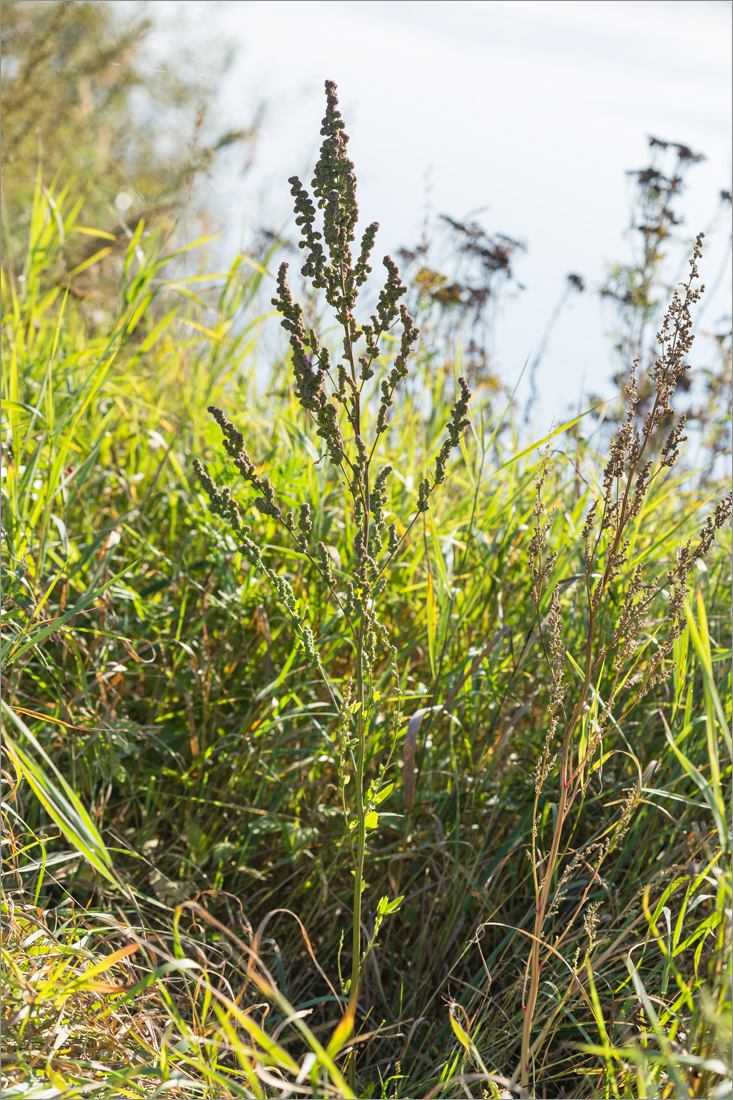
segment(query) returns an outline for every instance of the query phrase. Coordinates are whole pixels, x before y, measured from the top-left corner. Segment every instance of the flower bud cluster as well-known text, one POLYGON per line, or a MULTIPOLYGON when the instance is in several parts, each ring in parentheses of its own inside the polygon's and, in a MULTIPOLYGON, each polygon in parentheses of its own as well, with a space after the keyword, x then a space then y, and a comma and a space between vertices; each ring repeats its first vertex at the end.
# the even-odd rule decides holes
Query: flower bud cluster
POLYGON ((299 547, 304 550, 307 550, 310 535, 313 527, 311 509, 309 503, 305 503, 300 506, 298 522, 298 535, 296 536, 299 547))
MULTIPOLYGON (((263 560, 259 546, 249 537, 250 527, 242 523, 238 504, 231 498, 231 491, 227 488, 220 489, 198 460, 194 458, 193 465, 209 498, 209 510, 212 514, 222 516, 241 540, 238 548, 250 565, 264 574, 270 582, 277 600, 292 622, 303 646, 307 660, 312 665, 317 666, 319 661, 312 629, 298 609, 297 601, 291 585, 287 579, 268 567, 263 560)), ((225 434, 225 439, 232 437, 225 434)))
MULTIPOLYGON (((401 305, 399 310, 403 329, 399 354, 396 358, 388 378, 382 380, 380 403, 378 413, 376 431, 378 435, 386 431, 388 426, 387 421, 388 409, 392 406, 394 393, 398 385, 408 374, 408 360, 411 353, 412 347, 419 337, 419 331, 415 325, 413 319, 404 305, 401 305)), ((370 329, 369 338, 373 336, 373 330, 370 329)))
POLYGON ((335 82, 326 80, 327 109, 320 132, 324 139, 312 182, 312 186, 320 209, 324 210, 324 238, 329 248, 333 267, 351 267, 350 245, 354 239, 358 215, 358 207, 356 201, 356 178, 353 164, 346 154, 346 149, 349 139, 339 110, 335 82))
POLYGON ((465 429, 469 425, 468 410, 471 393, 465 378, 459 378, 460 397, 452 409, 451 419, 447 425, 448 438, 444 442, 436 459, 434 477, 434 486, 442 483, 445 479, 445 469, 451 450, 459 446, 461 436, 465 429))
POLYGON ((247 535, 251 527, 243 525, 238 504, 232 497, 231 490, 227 487, 220 489, 196 457, 193 459, 193 467, 200 479, 209 499, 209 510, 212 514, 222 516, 228 523, 237 535, 247 535))
POLYGON ((324 388, 325 380, 330 370, 330 360, 328 350, 320 347, 314 331, 306 331, 301 307, 293 301, 287 281, 288 264, 282 263, 278 273, 278 295, 271 301, 283 316, 282 325, 289 332, 293 366, 296 382, 295 391, 301 405, 312 414, 317 425, 317 434, 324 439, 330 458, 335 465, 340 465, 344 455, 344 446, 338 419, 338 412, 333 399, 329 399, 324 388))
POLYGON ((664 417, 674 412, 671 401, 678 384, 690 366, 685 361, 694 341, 693 324, 690 307, 698 301, 705 289, 704 285, 693 288, 693 284, 699 277, 697 262, 702 254, 702 241, 705 235, 701 232, 696 239, 692 257, 689 262, 690 272, 687 283, 681 284, 683 293, 675 292, 671 303, 664 317, 662 327, 656 338, 661 350, 651 374, 657 393, 654 405, 648 414, 644 426, 644 434, 648 436, 664 417))
POLYGON ((254 486, 263 496, 255 498, 254 505, 262 514, 269 515, 279 520, 283 517, 275 501, 275 493, 269 478, 260 478, 255 464, 245 450, 243 437, 221 410, 212 405, 207 410, 213 417, 222 430, 224 449, 233 459, 242 476, 254 486))
POLYGON ((300 226, 301 238, 299 248, 308 250, 306 261, 301 270, 302 276, 311 278, 315 287, 323 290, 327 285, 325 273, 326 259, 322 243, 322 233, 314 228, 316 217, 316 209, 311 198, 298 177, 294 175, 288 181, 291 185, 291 194, 295 199, 296 225, 300 226))
POLYGON ((323 577, 330 589, 334 589, 336 582, 331 559, 325 544, 322 541, 317 544, 317 558, 320 570, 323 577))
MULTIPOLYGON (((294 300, 288 281, 288 264, 280 265, 274 302, 289 340, 296 398, 312 420, 332 463, 338 467, 350 500, 352 532, 351 561, 335 570, 328 548, 321 540, 312 548, 314 518, 309 504, 282 512, 269 479, 247 453, 243 437, 217 407, 209 410, 222 431, 224 450, 257 493, 255 508, 285 526, 300 552, 318 572, 340 610, 353 637, 357 654, 356 681, 360 697, 352 708, 345 693, 341 715, 348 713, 344 728, 369 722, 370 691, 379 661, 379 676, 391 670, 397 704, 389 709, 389 720, 395 735, 400 725, 400 677, 388 631, 377 615, 377 602, 387 586, 385 567, 395 557, 420 513, 428 510, 431 492, 445 480, 448 458, 467 427, 470 392, 464 378, 447 427, 447 435, 435 462, 434 477, 420 482, 416 514, 399 537, 396 522, 387 523, 390 465, 382 465, 375 477, 371 468, 379 437, 388 430, 388 416, 398 387, 408 375, 408 362, 420 333, 402 300, 407 290, 390 255, 383 258, 386 277, 370 320, 360 328, 354 315, 359 292, 367 281, 379 223, 372 222, 364 231, 354 260, 358 213, 354 167, 347 154, 348 139, 338 105, 335 83, 326 82, 327 107, 321 130, 322 143, 309 192, 295 174, 289 180, 304 261, 300 271, 326 299, 343 331, 343 350, 334 364, 314 329, 307 327, 303 308, 294 300), (378 388, 375 439, 365 439, 366 384, 373 378, 389 335, 398 323, 402 327, 399 348, 378 388)), ((238 535, 245 559, 267 577, 277 600, 293 622, 309 661, 319 663, 313 632, 300 610, 289 581, 266 565, 228 490, 220 490, 200 465, 194 464, 209 497, 210 510, 225 517, 238 535)))
POLYGON ((424 512, 429 510, 430 506, 429 500, 436 487, 445 481, 447 463, 452 449, 459 447, 461 436, 470 422, 467 415, 471 392, 465 379, 459 378, 460 397, 452 409, 451 418, 446 427, 448 438, 443 442, 440 452, 436 458, 432 486, 427 476, 419 484, 417 508, 418 512, 424 512))
POLYGON ((387 482, 392 470, 392 465, 385 465, 375 479, 370 496, 370 506, 371 520, 369 534, 370 538, 369 549, 370 555, 376 558, 383 548, 383 534, 385 526, 385 512, 387 501, 387 482))
POLYGON ((547 511, 543 499, 543 489, 548 475, 551 469, 550 456, 550 442, 542 453, 535 480, 535 502, 533 510, 534 523, 532 536, 528 549, 528 555, 532 579, 532 599, 539 610, 544 585, 551 573, 557 557, 556 553, 545 554, 547 543, 547 537, 551 529, 552 522, 551 517, 543 521, 547 511))
POLYGON ((690 539, 680 548, 676 567, 667 571, 666 584, 669 592, 666 618, 669 624, 666 638, 657 648, 652 658, 640 692, 645 694, 665 677, 664 662, 671 657, 676 639, 680 637, 686 628, 685 600, 688 592, 690 572, 711 550, 717 531, 730 522, 733 511, 733 496, 729 495, 718 502, 712 515, 708 517, 700 531, 698 544, 692 549, 690 539))

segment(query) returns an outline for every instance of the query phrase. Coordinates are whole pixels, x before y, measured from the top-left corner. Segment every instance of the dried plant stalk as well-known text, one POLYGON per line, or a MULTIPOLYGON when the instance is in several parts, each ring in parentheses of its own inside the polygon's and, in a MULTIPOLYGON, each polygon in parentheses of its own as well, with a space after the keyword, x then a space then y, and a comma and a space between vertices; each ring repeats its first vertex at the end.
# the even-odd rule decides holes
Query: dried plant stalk
MULTIPOLYGON (((543 454, 536 479, 535 526, 529 549, 533 602, 551 679, 547 715, 548 729, 543 753, 537 763, 532 837, 530 851, 536 904, 532 943, 527 964, 523 994, 523 1028, 521 1061, 514 1078, 528 1086, 532 1059, 545 1035, 531 1042, 541 968, 566 937, 586 905, 588 893, 606 857, 627 833, 639 790, 630 790, 616 825, 606 837, 573 854, 561 852, 570 811, 583 792, 590 767, 610 728, 620 723, 643 697, 667 675, 667 664, 676 641, 686 629, 684 605, 691 570, 710 550, 715 534, 731 517, 731 497, 722 499, 704 525, 694 546, 689 539, 679 551, 677 564, 662 578, 645 576, 641 564, 623 577, 629 554, 631 525, 639 516, 652 481, 676 463, 684 439, 685 416, 674 419, 673 394, 689 367, 686 359, 693 342, 691 309, 705 289, 696 285, 703 234, 696 241, 687 282, 675 293, 657 337, 660 350, 652 375, 656 396, 639 432, 635 424, 638 401, 636 363, 626 390, 626 417, 611 442, 600 498, 592 502, 582 531, 587 622, 585 645, 575 664, 583 675, 579 691, 567 682, 559 587, 556 583, 549 596, 548 635, 543 629, 543 605, 557 555, 547 550, 551 525, 543 501, 543 489, 550 467, 549 450, 543 454), (555 915, 577 868, 592 869, 587 885, 571 915, 551 945, 546 940, 548 924, 555 915), (549 850, 542 852, 540 841, 540 800, 550 776, 559 780, 556 815, 549 850), (666 607, 661 617, 666 633, 651 656, 643 656, 649 642, 650 608, 660 594, 666 594, 666 607), (606 642, 598 626, 617 581, 621 580, 622 591, 614 629, 606 642), (656 430, 672 416, 672 425, 656 461, 647 456, 656 430), (596 685, 610 662, 612 675, 602 697, 596 685), (622 712, 615 714, 622 687, 626 694, 622 712)), ((594 929, 596 916, 585 913, 585 921, 594 929)))

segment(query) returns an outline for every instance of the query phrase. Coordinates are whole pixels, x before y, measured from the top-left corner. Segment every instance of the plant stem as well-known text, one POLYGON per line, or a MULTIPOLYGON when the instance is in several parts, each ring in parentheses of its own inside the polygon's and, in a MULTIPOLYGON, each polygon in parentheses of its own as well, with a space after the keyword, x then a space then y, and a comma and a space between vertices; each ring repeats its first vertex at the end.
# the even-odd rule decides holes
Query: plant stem
MULTIPOLYGON (((357 666, 357 735, 358 739, 355 782, 356 787, 357 844, 354 884, 352 938, 352 966, 350 996, 357 1003, 361 976, 361 917, 366 838, 364 795, 364 780, 366 760, 366 704, 364 678, 364 645, 365 623, 362 611, 357 636, 356 656, 357 666)), ((369 458, 362 474, 358 488, 362 495, 364 544, 368 549, 370 520, 369 458)), ((355 436, 359 437, 361 430, 361 391, 356 387, 353 397, 353 417, 352 424, 355 436)), ((350 324, 345 326, 347 351, 352 378, 356 385, 356 368, 354 360, 350 324)), ((349 1083, 352 1090, 356 1088, 356 1051, 352 1049, 349 1065, 349 1083)), ((341 277, 342 290, 345 297, 344 274, 342 266, 341 277)), ((362 591, 361 598, 366 598, 362 591)))
MULTIPOLYGON (((361 973, 361 923, 362 889, 366 841, 366 831, 364 805, 365 738, 363 666, 362 662, 363 642, 363 619, 359 629, 357 648, 357 697, 360 704, 357 715, 357 731, 358 735, 356 781, 357 842, 356 865, 354 872, 354 885, 352 947, 353 952, 350 997, 357 1001, 358 997, 361 973)), ((352 1050, 349 1066, 349 1082, 351 1089, 355 1089, 356 1056, 355 1049, 352 1050)))
POLYGON ((523 1005, 524 1013, 521 1059, 521 1082, 524 1088, 529 1084, 531 1032, 539 986, 540 968, 540 943, 553 875, 561 840, 565 816, 568 791, 568 758, 571 738, 566 738, 563 747, 561 774, 561 790, 558 805, 557 817, 551 849, 546 864, 546 868, 540 891, 535 919, 534 936, 530 957, 530 985, 526 1003, 523 1005))
MULTIPOLYGON (((587 699, 594 669, 599 662, 593 663, 596 617, 596 612, 591 595, 590 580, 590 566, 586 565, 586 584, 589 606, 589 619, 585 651, 585 673, 583 686, 566 728, 562 749, 561 786, 552 843, 538 893, 534 929, 534 937, 529 960, 529 987, 527 999, 523 1006, 524 1012, 520 1069, 522 1086, 527 1087, 529 1080, 531 1049, 531 1034, 539 987, 541 962, 540 957, 541 938, 566 817, 575 798, 582 761, 573 771, 572 756, 574 734, 587 699)), ((611 563, 621 544, 628 517, 629 499, 634 479, 640 467, 641 458, 649 442, 659 399, 657 392, 651 418, 644 433, 635 460, 630 466, 622 498, 618 523, 600 583, 600 590, 604 592, 610 579, 611 563)), ((594 556, 598 549, 601 532, 594 548, 594 556)), ((533 861, 533 872, 536 876, 536 866, 533 861)), ((600 657, 606 656, 605 647, 600 657)))

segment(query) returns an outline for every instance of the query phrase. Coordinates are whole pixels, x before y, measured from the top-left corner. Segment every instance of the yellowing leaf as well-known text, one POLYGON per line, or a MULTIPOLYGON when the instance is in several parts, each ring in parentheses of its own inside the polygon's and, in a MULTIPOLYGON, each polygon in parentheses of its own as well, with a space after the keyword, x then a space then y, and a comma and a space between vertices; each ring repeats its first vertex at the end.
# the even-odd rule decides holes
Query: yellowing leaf
POLYGON ((356 999, 352 998, 343 1017, 337 1026, 329 1043, 327 1049, 327 1053, 332 1058, 336 1056, 351 1036, 353 1029, 356 1004, 356 999))
POLYGON ((118 240, 115 235, 101 230, 89 227, 77 225, 73 227, 73 231, 92 237, 114 241, 118 240))
POLYGON ((68 274, 67 278, 70 279, 86 270, 98 262, 113 250, 108 246, 103 248, 81 263, 71 271, 68 274))
POLYGON ((466 1051, 470 1051, 471 1047, 471 1041, 469 1036, 452 1014, 450 1020, 453 1031, 456 1037, 466 1051))

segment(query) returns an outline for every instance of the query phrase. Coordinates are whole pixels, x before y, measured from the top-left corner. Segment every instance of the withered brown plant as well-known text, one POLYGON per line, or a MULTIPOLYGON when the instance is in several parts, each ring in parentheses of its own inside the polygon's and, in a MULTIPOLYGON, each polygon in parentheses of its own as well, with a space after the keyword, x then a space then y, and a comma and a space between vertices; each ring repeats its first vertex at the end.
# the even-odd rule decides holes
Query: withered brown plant
MULTIPOLYGON (((603 738, 622 723, 634 706, 667 675, 674 644, 686 629, 685 602, 691 570, 710 550, 716 533, 731 517, 731 497, 722 498, 706 521, 696 542, 688 539, 679 550, 676 565, 661 575, 641 561, 633 564, 632 542, 651 483, 676 464, 684 440, 685 416, 676 416, 670 400, 689 367, 686 359, 693 342, 691 310, 705 288, 697 284, 703 234, 697 237, 686 283, 676 290, 657 336, 659 352, 651 374, 655 398, 638 431, 637 360, 626 388, 626 416, 611 443, 600 495, 591 503, 583 529, 585 608, 585 639, 578 654, 567 654, 563 643, 561 585, 550 586, 557 555, 548 548, 552 519, 542 499, 550 464, 549 450, 544 452, 537 472, 533 535, 529 549, 533 599, 550 679, 545 750, 537 762, 533 822, 530 850, 535 899, 535 916, 523 987, 523 1028, 521 1060, 515 1074, 527 1088, 534 1058, 548 1033, 550 1023, 532 1040, 541 968, 557 954, 583 910, 590 952, 597 915, 586 908, 587 897, 609 852, 618 845, 628 829, 640 791, 631 787, 614 826, 598 839, 573 850, 570 814, 582 801, 588 777, 606 749, 603 738), (586 886, 560 927, 556 916, 577 871, 590 871, 586 886), (549 785, 556 809, 548 845, 541 823, 549 785), (652 441, 660 428, 667 429, 666 439, 655 459, 650 454, 652 441), (612 608, 616 619, 611 629, 599 629, 612 608)), ((575 957, 571 982, 579 986, 578 971, 586 962, 575 957)))

